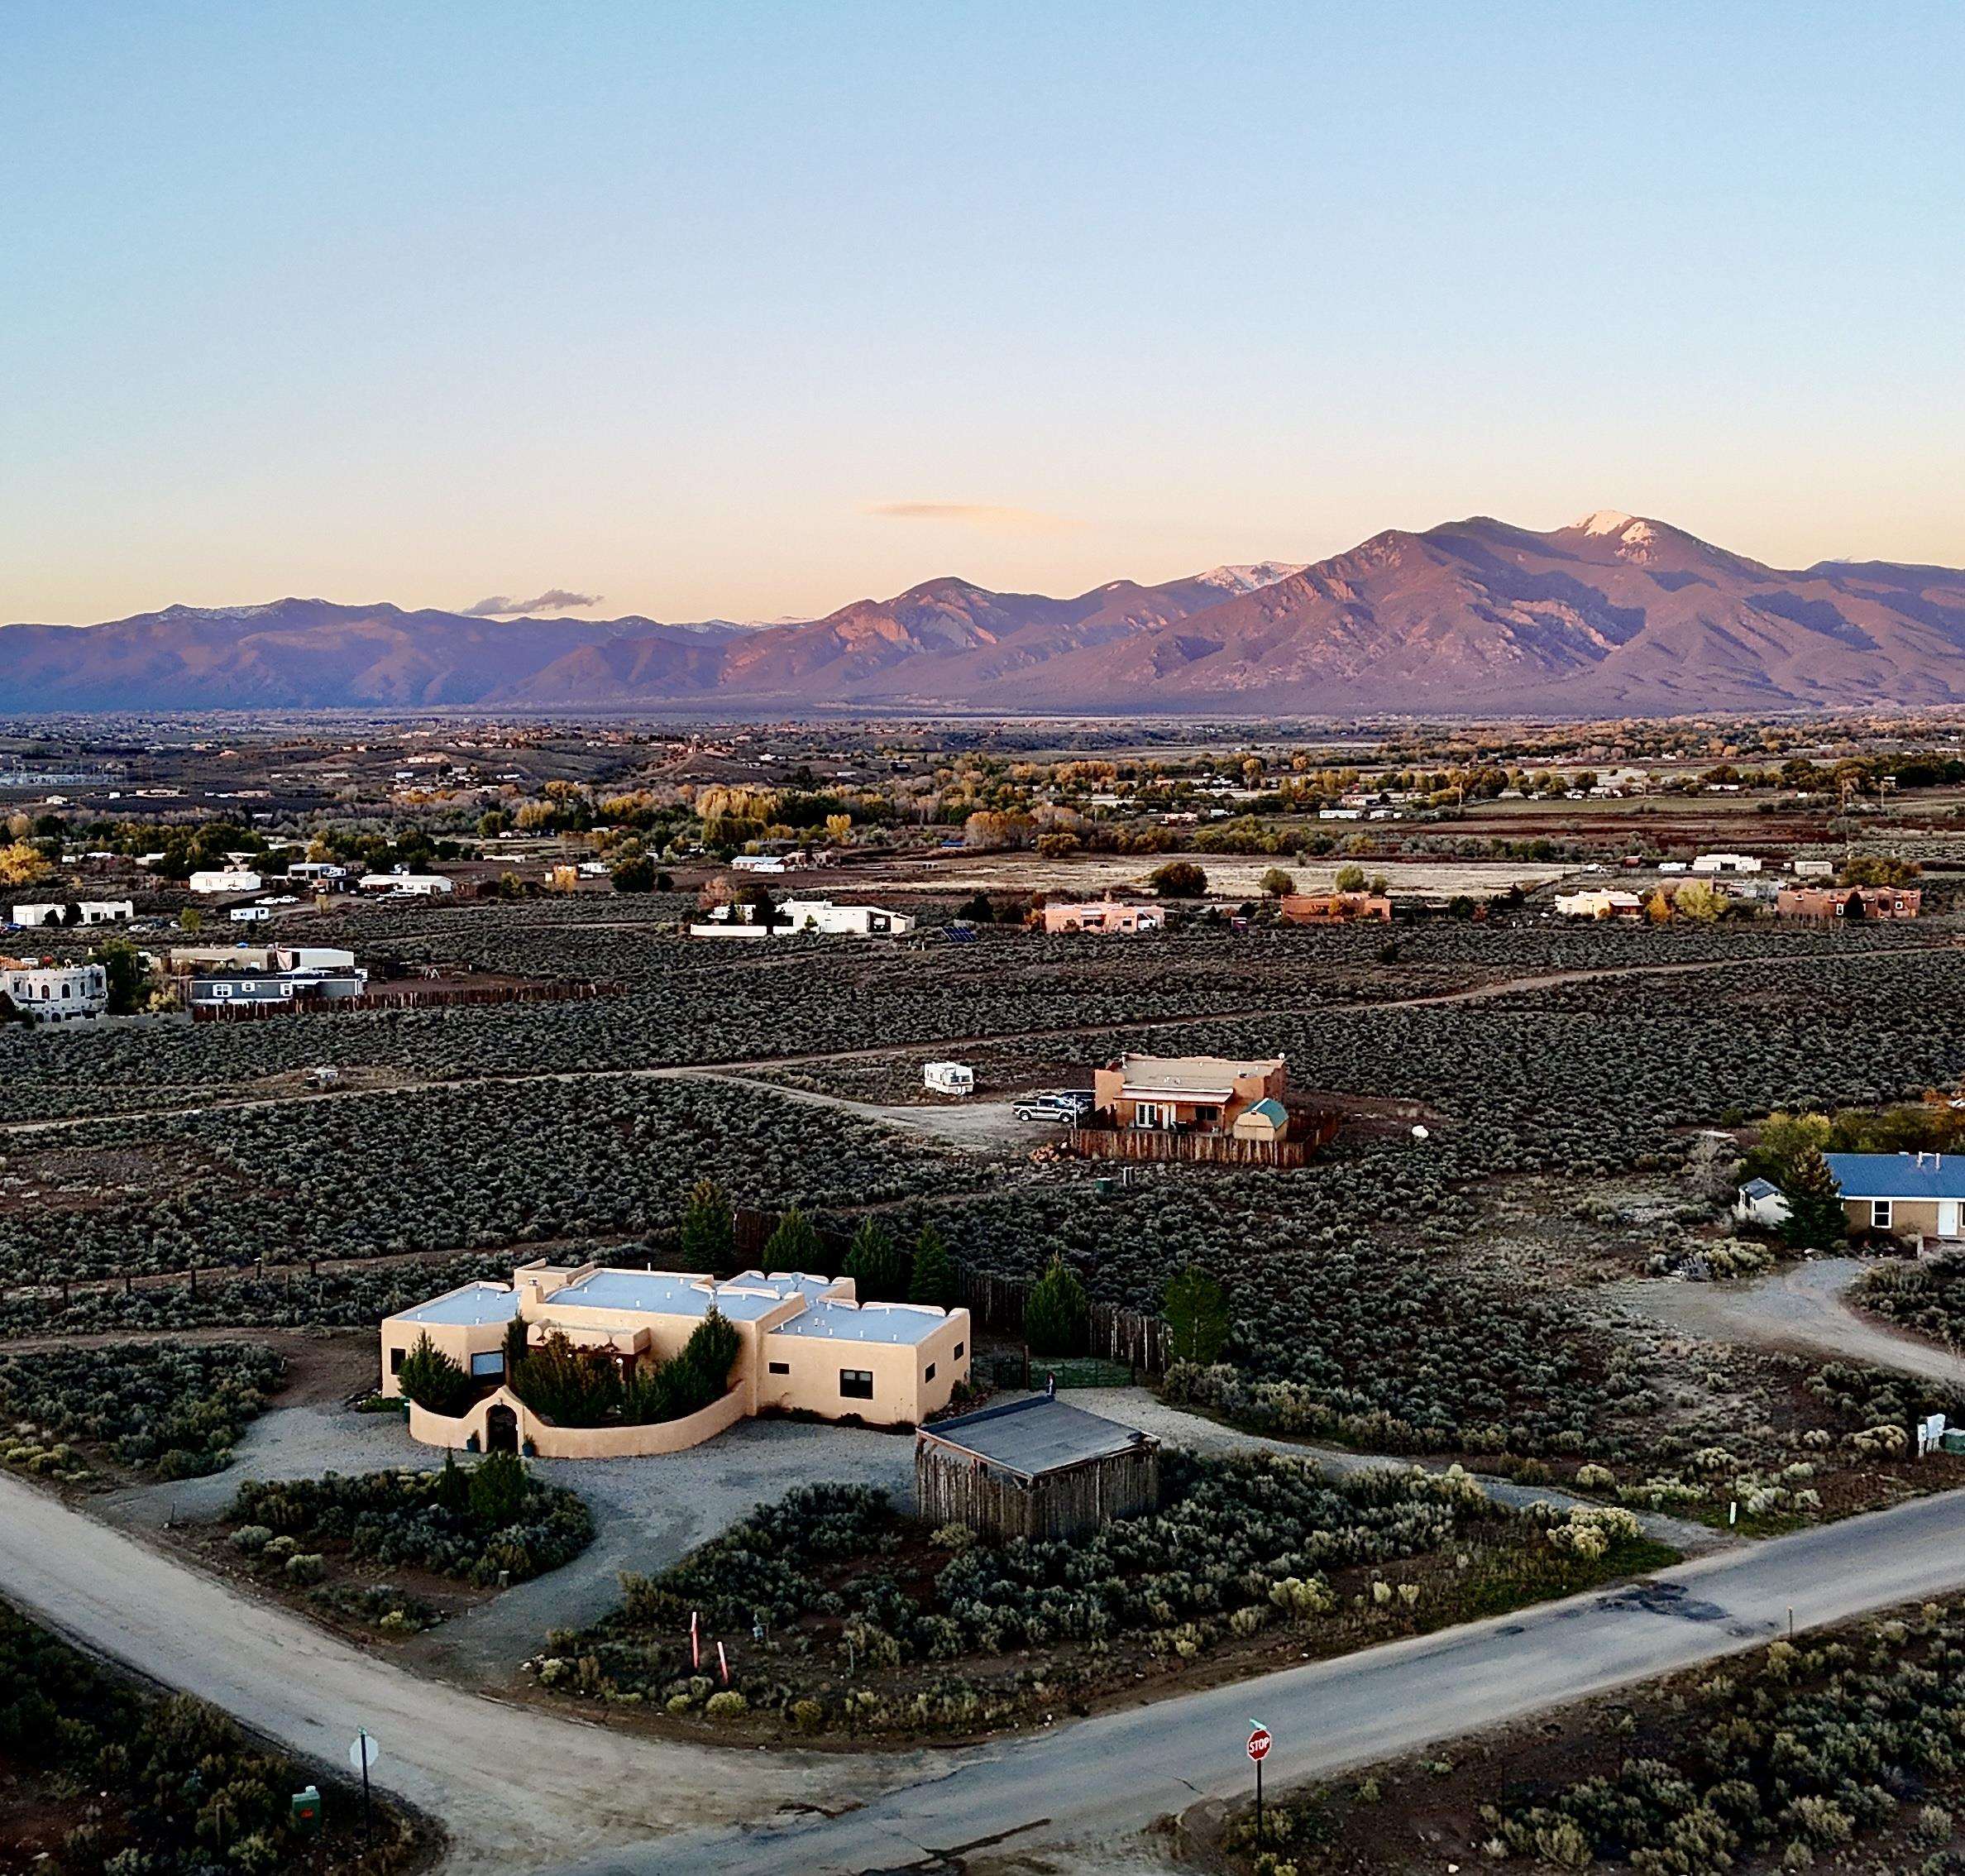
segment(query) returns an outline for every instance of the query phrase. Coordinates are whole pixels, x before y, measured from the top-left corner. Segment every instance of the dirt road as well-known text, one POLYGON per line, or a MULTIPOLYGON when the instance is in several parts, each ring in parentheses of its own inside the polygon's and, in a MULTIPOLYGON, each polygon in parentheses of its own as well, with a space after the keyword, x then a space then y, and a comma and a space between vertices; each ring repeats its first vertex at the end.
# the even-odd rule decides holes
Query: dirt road
MULTIPOLYGON (((344 1089, 239 1097, 175 1108, 148 1108, 119 1113, 0 1122, 0 1137, 42 1135, 112 1121, 123 1123, 323 1102, 356 1100, 433 1087, 528 1084, 559 1082, 743 1077, 761 1070, 879 1060, 898 1055, 931 1057, 1008 1041, 1051 1041, 1086 1036, 1144 1035, 1207 1022, 1223 1023, 1302 1014, 1301 1001, 1284 1006, 1267 1005, 1147 1019, 1039 1027, 1010 1035, 944 1036, 841 1050, 785 1054, 775 1056, 648 1067, 557 1070, 395 1082, 385 1087, 344 1089)), ((1523 976, 1412 997, 1332 1006, 1347 1010, 1423 1008, 1485 1001, 1572 984, 1629 977, 1698 974, 1759 965, 1802 966, 1823 963, 1894 959, 1954 948, 1948 943, 1867 953, 1823 953, 1762 960, 1702 960, 1566 970, 1523 976)))
POLYGON ((1742 1283, 1698 1283, 1650 1280, 1618 1284, 1604 1290, 1604 1297, 1670 1327, 1710 1340, 1740 1342, 1865 1363, 1965 1389, 1965 1357, 1858 1315, 1845 1301, 1846 1291, 1868 1266, 1854 1257, 1819 1257, 1782 1265, 1764 1277, 1742 1283))

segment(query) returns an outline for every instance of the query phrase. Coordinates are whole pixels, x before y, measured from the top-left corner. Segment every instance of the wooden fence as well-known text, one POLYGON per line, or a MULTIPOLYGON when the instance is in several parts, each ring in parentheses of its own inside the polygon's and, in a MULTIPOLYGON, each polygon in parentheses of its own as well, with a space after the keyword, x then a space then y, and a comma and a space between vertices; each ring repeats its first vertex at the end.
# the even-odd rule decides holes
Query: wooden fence
POLYGON ((1135 1162, 1179 1161, 1293 1170, 1307 1165, 1337 1130, 1338 1117, 1328 1114, 1292 1115, 1292 1137, 1276 1142, 1243 1139, 1228 1134, 1151 1128, 1074 1126, 1067 1132, 1069 1150, 1084 1157, 1135 1162))
POLYGON ((930 1426, 918 1440, 916 1452, 916 1514, 929 1525, 957 1522, 998 1539, 1064 1539, 1116 1519, 1153 1510, 1159 1503, 1158 1444, 1143 1439, 1131 1450, 1049 1471, 1026 1480, 990 1465, 959 1445, 959 1431, 945 1443, 930 1426))

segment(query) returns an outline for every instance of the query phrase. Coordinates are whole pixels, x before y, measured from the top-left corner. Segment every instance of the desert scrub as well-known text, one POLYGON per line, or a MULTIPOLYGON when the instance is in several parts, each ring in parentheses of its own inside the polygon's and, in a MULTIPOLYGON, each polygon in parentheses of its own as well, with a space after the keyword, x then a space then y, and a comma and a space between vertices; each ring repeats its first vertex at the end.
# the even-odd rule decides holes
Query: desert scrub
POLYGON ((1953 1348, 1965 1342, 1965 1258, 1954 1257, 1929 1262, 1907 1260, 1881 1262, 1864 1273, 1849 1293, 1850 1300, 1862 1309, 1933 1341, 1953 1348))
POLYGON ((396 1470, 241 1486, 224 1519, 239 1529, 274 1533, 270 1542, 237 1546, 271 1568, 299 1552, 325 1547, 365 1569, 422 1568, 481 1587, 496 1585, 502 1575, 519 1582, 558 1567, 585 1550, 594 1535, 590 1514, 575 1494, 535 1478, 509 1455, 495 1455, 469 1468, 448 1462, 438 1471, 396 1470))
POLYGON ((223 1468, 240 1434, 283 1380, 284 1361, 276 1352, 246 1342, 189 1344, 171 1342, 58 1347, 0 1355, 0 1419, 21 1426, 165 1479, 195 1476, 223 1468))
POLYGON ((1604 1511, 1604 1541, 1561 1548, 1539 1537, 1539 1519, 1495 1505, 1465 1475, 1387 1467, 1333 1480, 1311 1460, 1265 1454, 1207 1460, 1178 1449, 1162 1453, 1162 1510, 1062 1542, 994 1543, 949 1527, 932 1531, 895 1513, 882 1492, 842 1484, 805 1487, 767 1505, 657 1577, 624 1576, 622 1610, 586 1632, 554 1635, 541 1680, 567 1692, 695 1712, 686 1639, 692 1615, 728 1643, 750 1709, 777 1712, 795 1728, 969 1730, 1013 1718, 1067 1688, 1096 1687, 1114 1662, 1155 1658, 1171 1667, 1226 1644, 1254 1645, 1268 1629, 1328 1647, 1445 1618, 1468 1595, 1485 1610, 1574 1587, 1617 1568, 1628 1515, 1604 1511))
POLYGON ((2 1850, 9 1866, 67 1872, 141 1872, 143 1876, 203 1876, 219 1867, 213 1847, 227 1845, 224 1869, 245 1873, 301 1869, 379 1876, 412 1862, 420 1846, 415 1826, 383 1800, 374 1804, 375 1844, 363 1850, 360 1796, 337 1783, 327 1784, 319 1830, 304 1836, 292 1828, 289 1797, 321 1774, 250 1741, 227 1716, 188 1697, 168 1697, 122 1679, 0 1604, 0 1748, 7 1764, 10 1812, 2 1850), (84 1819, 63 1834, 62 1824, 75 1815, 78 1792, 88 1797, 84 1819))

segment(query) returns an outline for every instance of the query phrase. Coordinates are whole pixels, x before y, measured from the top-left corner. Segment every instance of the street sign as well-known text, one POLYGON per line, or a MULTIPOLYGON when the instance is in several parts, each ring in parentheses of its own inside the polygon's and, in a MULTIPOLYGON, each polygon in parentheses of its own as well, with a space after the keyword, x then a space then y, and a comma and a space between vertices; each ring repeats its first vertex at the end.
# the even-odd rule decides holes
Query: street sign
POLYGON ((1271 1748, 1272 1736, 1267 1729, 1257 1725, 1250 1734, 1246 1745, 1247 1754, 1250 1760, 1259 1764, 1266 1758, 1271 1748))
POLYGON ((362 1731, 350 1746, 348 1754, 351 1764, 356 1771, 365 1773, 378 1761, 380 1754, 379 1745, 373 1737, 362 1731))

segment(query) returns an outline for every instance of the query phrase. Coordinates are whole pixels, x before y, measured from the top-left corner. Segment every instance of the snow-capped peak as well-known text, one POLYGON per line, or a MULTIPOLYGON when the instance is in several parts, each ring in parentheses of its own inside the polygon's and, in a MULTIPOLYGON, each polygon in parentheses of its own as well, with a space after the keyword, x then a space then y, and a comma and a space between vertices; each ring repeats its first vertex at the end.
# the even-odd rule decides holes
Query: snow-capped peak
POLYGON ((1571 524, 1572 529, 1590 535, 1621 534, 1634 523, 1636 518, 1626 513, 1608 510, 1595 511, 1571 524))
POLYGON ((1195 576, 1198 583, 1213 586, 1233 595, 1245 594, 1276 583, 1303 570, 1301 563, 1287 563, 1273 561, 1218 566, 1195 576))

